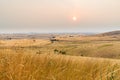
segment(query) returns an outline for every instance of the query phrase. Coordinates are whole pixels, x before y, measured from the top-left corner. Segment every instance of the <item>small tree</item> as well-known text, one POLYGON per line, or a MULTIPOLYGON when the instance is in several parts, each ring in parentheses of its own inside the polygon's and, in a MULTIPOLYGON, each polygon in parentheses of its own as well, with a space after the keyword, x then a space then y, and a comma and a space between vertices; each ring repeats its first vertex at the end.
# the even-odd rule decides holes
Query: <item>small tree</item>
POLYGON ((67 54, 66 53, 65 51, 59 51, 59 53, 63 54, 67 54))
POLYGON ((59 40, 52 38, 50 39, 51 43, 55 43, 54 42, 59 40))
POLYGON ((41 53, 40 49, 37 53, 36 51, 36 54, 41 54, 41 53))
POLYGON ((35 38, 33 41, 34 42, 36 42, 35 38))
POLYGON ((54 49, 54 53, 58 53, 59 51, 60 50, 54 49))
POLYGON ((61 54, 66 54, 66 52, 61 50, 54 49, 54 53, 61 54))

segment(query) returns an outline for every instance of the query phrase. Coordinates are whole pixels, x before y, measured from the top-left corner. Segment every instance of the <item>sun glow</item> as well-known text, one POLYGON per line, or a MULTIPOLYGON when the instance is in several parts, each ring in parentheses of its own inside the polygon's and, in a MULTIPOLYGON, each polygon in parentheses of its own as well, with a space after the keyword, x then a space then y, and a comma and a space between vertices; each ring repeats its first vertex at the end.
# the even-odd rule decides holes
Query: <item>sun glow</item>
POLYGON ((76 21, 78 19, 76 18, 78 17, 74 16, 72 17, 73 21, 76 21))

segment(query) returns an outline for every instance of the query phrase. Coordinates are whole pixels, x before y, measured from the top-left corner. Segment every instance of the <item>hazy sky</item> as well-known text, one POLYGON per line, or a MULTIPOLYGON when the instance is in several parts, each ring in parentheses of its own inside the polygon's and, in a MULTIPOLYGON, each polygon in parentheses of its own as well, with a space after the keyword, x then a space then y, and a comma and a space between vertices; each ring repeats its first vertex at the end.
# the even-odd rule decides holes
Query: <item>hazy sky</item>
POLYGON ((0 32, 11 32, 9 33, 18 32, 102 32, 116 30, 120 30, 120 0, 0 0, 0 32), (76 17, 78 19, 75 21, 73 21, 72 17, 76 17))

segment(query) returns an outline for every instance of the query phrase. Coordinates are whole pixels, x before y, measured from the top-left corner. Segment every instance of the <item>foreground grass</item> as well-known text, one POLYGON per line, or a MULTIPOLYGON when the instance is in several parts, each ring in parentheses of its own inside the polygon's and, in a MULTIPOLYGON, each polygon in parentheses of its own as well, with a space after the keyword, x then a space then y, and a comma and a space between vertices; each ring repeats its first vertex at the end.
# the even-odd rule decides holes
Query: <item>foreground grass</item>
POLYGON ((120 61, 114 60, 109 60, 90 58, 80 57, 59 55, 49 54, 13 54, 10 53, 6 54, 0 53, 0 80, 120 80, 120 61))

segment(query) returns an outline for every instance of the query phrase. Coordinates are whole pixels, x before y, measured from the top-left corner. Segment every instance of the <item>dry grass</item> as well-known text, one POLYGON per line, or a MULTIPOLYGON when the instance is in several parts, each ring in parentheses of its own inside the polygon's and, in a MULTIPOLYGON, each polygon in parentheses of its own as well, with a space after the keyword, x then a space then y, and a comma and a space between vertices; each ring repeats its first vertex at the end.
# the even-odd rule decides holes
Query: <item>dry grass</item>
POLYGON ((6 46, 10 46, 8 47, 15 46, 25 46, 23 47, 28 46, 36 46, 49 44, 51 42, 49 40, 39 39, 17 39, 19 40, 14 39, 12 40, 0 40, 0 46, 3 46, 1 47, 6 46))
POLYGON ((30 39, 23 39, 21 40, 1 40, 0 43, 0 80, 120 80, 120 60, 114 59, 94 58, 86 57, 85 56, 100 57, 113 58, 119 58, 120 54, 120 42, 118 41, 93 41, 89 40, 75 41, 59 41, 51 44, 49 40, 42 40, 38 39, 34 40, 30 39), (85 57, 83 57, 79 56, 72 56, 64 55, 54 54, 54 49, 56 49, 60 51, 64 51, 67 53, 65 54, 74 55, 81 55, 85 57))
POLYGON ((90 58, 74 57, 61 55, 45 54, 37 55, 39 54, 7 54, 3 53, 5 54, 0 54, 0 80, 119 80, 120 78, 120 61, 114 60, 109 61, 109 60, 90 58))
POLYGON ((120 37, 119 36, 113 37, 115 36, 87 36, 73 35, 71 38, 70 35, 63 35, 61 36, 57 36, 56 39, 61 40, 65 40, 63 41, 68 40, 68 41, 71 40, 76 41, 77 40, 90 41, 119 41, 120 39, 120 37))
POLYGON ((97 57, 111 58, 120 59, 120 41, 100 41, 100 40, 98 41, 94 40, 92 41, 88 39, 79 41, 80 40, 73 41, 75 40, 56 41, 58 42, 52 43, 48 40, 34 39, 36 40, 32 39, 22 39, 20 40, 0 40, 0 52, 2 53, 4 48, 4 52, 9 53, 11 50, 11 53, 15 52, 20 53, 40 53, 38 54, 47 53, 55 53, 54 50, 57 49, 58 51, 62 51, 66 53, 68 55, 80 56, 97 57))
POLYGON ((120 41, 62 41, 60 42, 56 42, 52 44, 48 45, 42 47, 41 50, 47 51, 51 53, 53 53, 54 49, 56 49, 60 51, 60 50, 65 51, 66 51, 66 54, 70 55, 81 56, 96 57, 112 58, 115 58, 120 59, 120 41))

